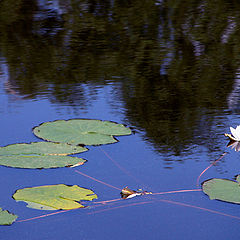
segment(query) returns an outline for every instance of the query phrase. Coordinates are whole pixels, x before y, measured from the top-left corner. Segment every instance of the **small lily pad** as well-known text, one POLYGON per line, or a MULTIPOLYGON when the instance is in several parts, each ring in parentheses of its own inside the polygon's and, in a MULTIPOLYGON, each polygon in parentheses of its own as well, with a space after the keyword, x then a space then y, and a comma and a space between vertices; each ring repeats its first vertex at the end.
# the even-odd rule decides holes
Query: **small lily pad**
POLYGON ((61 142, 70 144, 75 145, 81 144, 88 145, 97 145, 113 143, 118 141, 113 136, 129 135, 131 134, 131 130, 123 125, 108 121, 95 120, 79 119, 73 119, 69 120, 59 120, 51 122, 46 122, 38 126, 33 129, 33 133, 38 137, 45 140, 55 142, 61 142))
POLYGON ((79 201, 85 200, 90 201, 97 198, 97 195, 93 191, 88 189, 82 188, 76 185, 72 186, 68 186, 63 184, 59 184, 57 185, 48 185, 36 187, 28 188, 21 189, 17 190, 13 197, 17 201, 23 201, 27 203, 27 207, 43 210, 59 210, 61 209, 66 210, 80 208, 84 207, 79 201))
POLYGON ((0 225, 10 225, 16 220, 18 216, 11 213, 6 210, 2 210, 0 207, 0 225))
POLYGON ((75 166, 82 165, 86 160, 81 158, 66 156, 72 154, 83 152, 89 149, 79 146, 72 146, 68 144, 63 143, 41 142, 34 142, 36 143, 25 144, 25 143, 21 144, 17 144, 9 145, 5 147, 0 147, 0 165, 19 168, 54 168, 70 166, 75 166))
POLYGON ((220 179, 216 178, 205 181, 202 185, 203 192, 208 195, 211 200, 214 199, 233 203, 240 204, 240 175, 238 175, 236 179, 236 181, 233 181, 225 179, 220 179))

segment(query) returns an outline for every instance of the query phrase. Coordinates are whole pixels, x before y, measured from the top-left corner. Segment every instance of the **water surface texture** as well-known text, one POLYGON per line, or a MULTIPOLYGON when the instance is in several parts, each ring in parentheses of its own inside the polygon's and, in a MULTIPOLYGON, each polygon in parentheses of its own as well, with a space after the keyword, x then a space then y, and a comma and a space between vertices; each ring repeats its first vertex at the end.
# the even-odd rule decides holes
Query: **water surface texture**
MULTIPOLYGON (((142 189, 154 192, 160 192, 200 188, 196 183, 198 175, 225 151, 229 153, 219 162, 208 170, 200 179, 200 183, 213 177, 232 179, 240 172, 239 153, 226 147, 228 141, 223 133, 229 133, 229 127, 240 125, 240 3, 234 1, 132 0, 90 0, 86 1, 74 0, 58 0, 54 1, 42 0, 0 0, 0 147, 15 143, 41 141, 32 134, 32 128, 46 121, 77 118, 109 120, 127 125, 134 130, 134 135, 118 137, 119 143, 88 148, 91 150, 78 155, 89 160, 86 164, 75 169, 121 189, 127 186, 132 189, 142 189)), ((240 209, 239 205, 209 199, 203 192, 194 192, 167 194, 155 196, 143 196, 100 207, 76 210, 25 222, 16 222, 11 226, 0 226, 0 238, 10 240, 71 239, 102 240, 121 239, 178 240, 239 239, 240 209)), ((27 219, 52 212, 26 208, 23 202, 15 202, 12 196, 17 189, 48 184, 58 184, 77 185, 92 189, 99 197, 98 201, 120 198, 120 191, 94 181, 75 172, 73 168, 38 170, 17 169, 0 166, 0 207, 19 215, 18 220, 27 219)))

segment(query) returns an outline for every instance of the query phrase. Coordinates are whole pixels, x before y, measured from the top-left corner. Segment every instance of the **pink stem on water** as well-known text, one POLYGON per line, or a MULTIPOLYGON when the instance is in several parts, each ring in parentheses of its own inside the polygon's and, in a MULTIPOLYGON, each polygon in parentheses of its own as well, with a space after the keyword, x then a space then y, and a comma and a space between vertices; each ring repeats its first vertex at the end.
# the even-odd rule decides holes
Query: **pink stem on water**
POLYGON ((197 186, 199 186, 199 181, 201 176, 210 168, 223 158, 227 153, 228 152, 224 152, 221 156, 206 168, 201 172, 197 179, 197 186))
POLYGON ((120 190, 121 192, 121 189, 117 187, 114 186, 102 181, 92 177, 77 170, 74 171, 77 172, 77 173, 82 175, 95 181, 105 185, 114 189, 120 190))
POLYGON ((16 223, 24 222, 38 219, 45 217, 54 215, 67 212, 71 210, 76 210, 74 209, 71 209, 67 210, 63 210, 48 214, 46 214, 35 217, 21 220, 17 220, 16 223))
POLYGON ((143 186, 145 185, 137 178, 133 175, 127 170, 122 166, 115 160, 104 150, 101 147, 101 145, 99 148, 105 155, 109 160, 111 160, 114 165, 127 175, 133 179, 134 179, 134 181, 142 185, 143 186))
POLYGON ((191 189, 189 190, 181 190, 171 191, 165 192, 153 193, 150 195, 158 195, 167 194, 178 193, 191 192, 198 191, 202 191, 202 189, 191 189))

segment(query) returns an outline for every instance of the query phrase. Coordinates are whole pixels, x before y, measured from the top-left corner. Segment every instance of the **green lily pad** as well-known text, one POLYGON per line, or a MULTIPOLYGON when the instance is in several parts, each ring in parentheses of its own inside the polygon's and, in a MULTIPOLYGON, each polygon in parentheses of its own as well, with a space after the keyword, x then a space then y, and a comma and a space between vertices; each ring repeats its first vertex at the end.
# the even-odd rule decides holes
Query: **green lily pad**
POLYGON ((238 175, 236 179, 236 181, 233 181, 225 179, 218 179, 216 178, 205 181, 202 186, 203 192, 208 195, 211 200, 214 199, 233 203, 240 204, 240 175, 238 175))
POLYGON ((67 156, 65 155, 80 153, 88 150, 89 149, 79 146, 72 146, 68 144, 63 143, 41 142, 34 142, 36 143, 24 144, 26 143, 21 144, 17 144, 9 145, 5 147, 0 147, 0 165, 19 168, 54 168, 70 166, 75 166, 82 165, 86 160, 80 158, 67 156))
POLYGON ((0 225, 10 225, 16 220, 18 216, 8 212, 7 210, 2 210, 0 207, 0 225))
POLYGON ((63 184, 59 184, 57 185, 48 185, 36 187, 28 188, 21 189, 17 190, 13 197, 17 201, 23 201, 27 203, 27 207, 44 210, 59 210, 61 209, 66 210, 80 208, 84 207, 79 201, 85 200, 90 201, 97 198, 97 195, 93 191, 88 189, 82 188, 76 185, 72 186, 68 186, 63 184))
POLYGON ((83 152, 88 151, 88 149, 84 147, 78 146, 73 146, 68 144, 64 144, 48 142, 32 142, 34 143, 26 144, 27 143, 15 144, 9 145, 5 147, 0 147, 0 155, 37 155, 35 154, 42 155, 66 155, 79 153, 83 152))
POLYGON ((98 145, 111 143, 118 142, 113 136, 129 135, 131 134, 131 130, 123 125, 108 121, 95 120, 79 119, 73 119, 71 120, 59 120, 51 122, 46 122, 38 126, 33 129, 33 133, 38 137, 45 140, 55 142, 62 142, 75 145, 81 144, 88 145, 98 145))

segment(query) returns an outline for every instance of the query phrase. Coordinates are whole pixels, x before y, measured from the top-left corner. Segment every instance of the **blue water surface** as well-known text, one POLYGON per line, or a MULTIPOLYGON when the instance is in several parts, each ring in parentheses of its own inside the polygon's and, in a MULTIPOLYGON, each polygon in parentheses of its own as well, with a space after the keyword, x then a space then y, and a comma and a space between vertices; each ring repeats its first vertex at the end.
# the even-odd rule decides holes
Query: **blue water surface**
POLYGON ((124 124, 133 129, 133 135, 117 137, 119 143, 89 147, 89 151, 76 155, 88 160, 86 164, 73 168, 45 169, 20 169, 0 166, 0 207, 18 215, 17 221, 10 226, 0 226, 0 240, 73 240, 118 240, 122 239, 151 240, 220 240, 239 240, 240 218, 239 205, 209 199, 201 190, 201 182, 211 178, 224 178, 232 180, 240 171, 240 153, 226 147, 228 142, 223 133, 230 133, 230 126, 235 127, 240 124, 240 78, 239 55, 240 44, 239 33, 240 26, 239 21, 240 7, 238 1, 201 1, 135 0, 131 1, 107 0, 103 1, 59 0, 0 0, 0 146, 18 143, 26 143, 41 141, 32 132, 32 128, 44 122, 65 119, 78 118, 108 120, 124 124), (69 185, 77 185, 91 189, 99 196, 96 201, 106 201, 120 198, 121 189, 127 186, 133 190, 141 189, 155 193, 173 192, 156 195, 147 195, 101 205, 85 202, 86 208, 37 218, 54 212, 27 208, 25 202, 16 202, 12 197, 16 190, 29 187, 62 183, 69 185), (225 152, 229 153, 205 172, 199 180, 200 186, 196 186, 199 174, 225 152), (78 173, 74 170, 81 172, 115 187, 110 187, 78 173), (181 190, 197 190, 181 193, 172 193, 181 190))
MULTIPOLYGON (((134 239, 232 239, 238 239, 240 216, 238 212, 239 206, 218 201, 211 200, 201 192, 190 192, 160 195, 155 197, 144 196, 122 201, 116 204, 93 208, 76 210, 25 222, 17 222, 10 226, 1 227, 0 233, 1 239, 29 239, 34 240, 41 239, 121 239, 125 238, 134 239), (215 211, 239 217, 226 216, 211 211, 215 211), (161 202, 162 198, 172 202, 161 202)), ((204 146, 192 144, 181 156, 177 156, 173 153, 161 154, 143 137, 143 133, 139 131, 130 136, 119 137, 119 143, 97 147, 90 147, 90 151, 80 155, 89 161, 83 166, 77 167, 76 169, 119 188, 127 186, 133 189, 143 188, 150 191, 159 192, 186 189, 196 189, 196 179, 203 169, 209 165, 211 161, 219 157, 226 149, 226 140, 222 134, 229 131, 228 127, 237 123, 239 115, 212 115, 214 123, 213 128, 207 135, 210 140, 213 132, 218 139, 220 151, 211 152, 204 146), (120 169, 106 156, 105 152, 126 170, 129 175, 120 169)), ((41 141, 30 132, 33 127, 43 122, 59 119, 82 118, 109 120, 125 124, 124 108, 119 101, 116 109, 111 103, 113 97, 112 92, 114 85, 111 81, 104 87, 96 87, 97 92, 96 97, 91 103, 83 108, 77 105, 74 110, 69 106, 52 104, 45 96, 37 99, 24 99, 16 95, 7 93, 4 81, 6 75, 2 73, 1 78, 0 99, 1 103, 0 112, 1 146, 16 143, 41 141)), ((76 184, 80 186, 92 189, 99 196, 98 201, 119 198, 120 191, 108 187, 78 174, 72 168, 66 168, 43 170, 33 170, 9 168, 2 166, 0 170, 1 200, 1 207, 19 215, 18 221, 50 213, 46 211, 42 211, 26 208, 24 203, 14 201, 11 196, 17 189, 48 184, 57 184, 62 183, 70 185, 76 184)), ((201 181, 214 177, 232 178, 239 173, 239 154, 229 150, 230 154, 226 155, 222 161, 210 169, 201 177, 201 181)))

